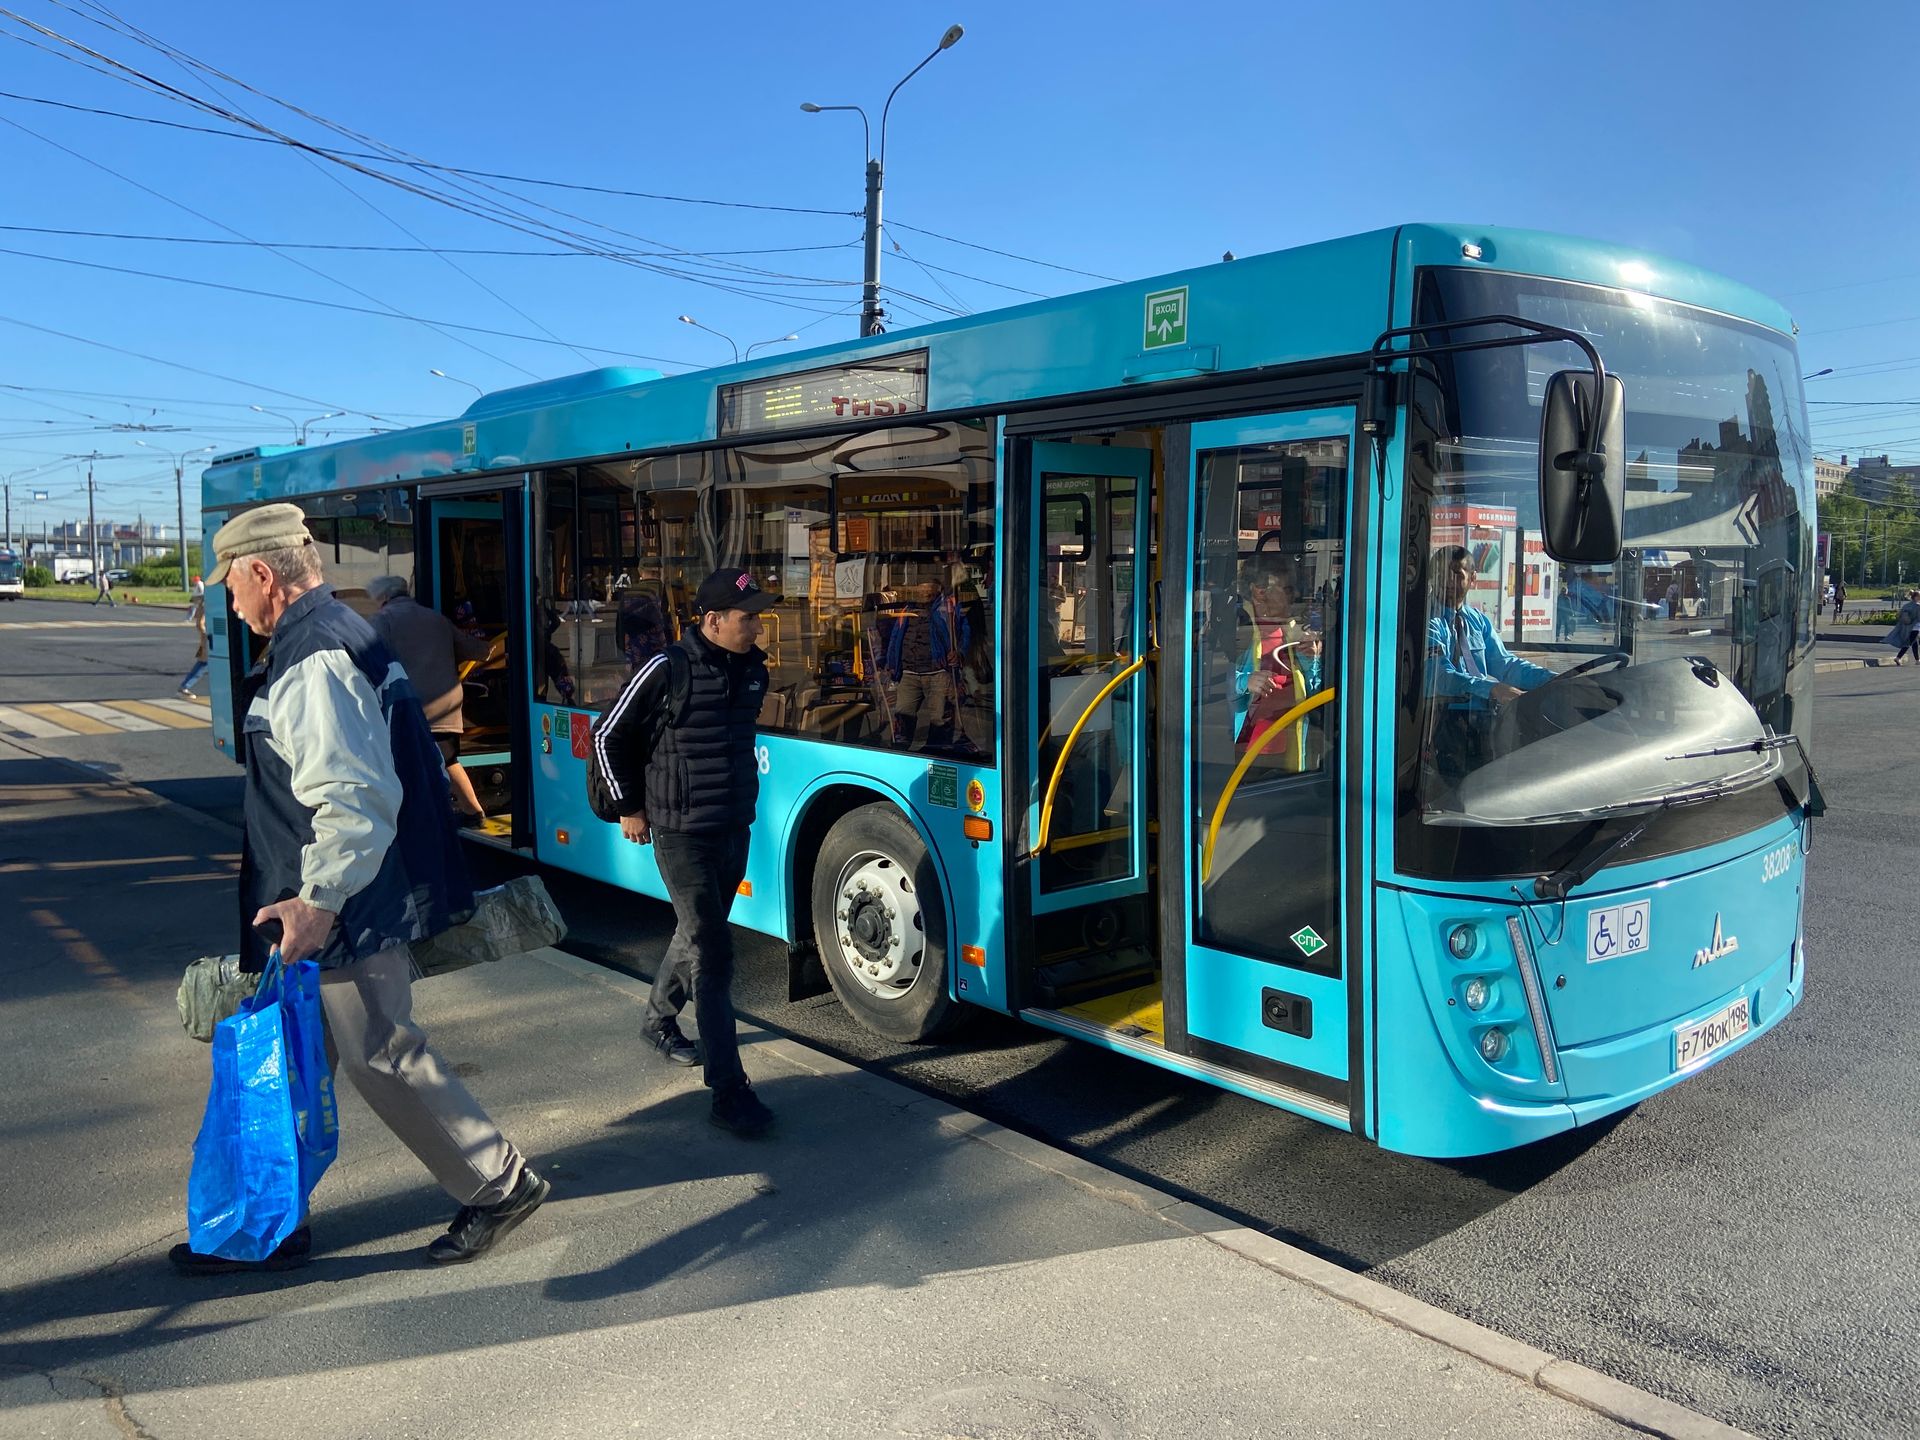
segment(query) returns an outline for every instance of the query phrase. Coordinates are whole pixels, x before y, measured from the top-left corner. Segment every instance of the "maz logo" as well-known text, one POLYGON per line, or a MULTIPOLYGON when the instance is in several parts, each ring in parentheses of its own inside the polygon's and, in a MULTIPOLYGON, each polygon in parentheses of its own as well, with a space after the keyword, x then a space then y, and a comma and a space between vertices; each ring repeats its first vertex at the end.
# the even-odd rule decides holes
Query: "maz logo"
POLYGON ((1716 912, 1711 943, 1708 947, 1696 951, 1692 963, 1694 968, 1701 967, 1739 950, 1739 943, 1736 936, 1728 935, 1723 938, 1721 916, 1716 912))

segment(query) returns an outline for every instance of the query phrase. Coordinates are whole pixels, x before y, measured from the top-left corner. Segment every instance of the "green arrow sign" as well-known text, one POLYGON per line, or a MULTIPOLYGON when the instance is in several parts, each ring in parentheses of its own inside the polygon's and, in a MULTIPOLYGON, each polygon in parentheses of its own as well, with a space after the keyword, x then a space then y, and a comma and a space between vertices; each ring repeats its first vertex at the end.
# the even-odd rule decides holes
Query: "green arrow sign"
POLYGON ((1187 321, 1188 287, 1181 287, 1148 294, 1145 299, 1145 323, 1144 348, 1149 349, 1187 344, 1187 321))

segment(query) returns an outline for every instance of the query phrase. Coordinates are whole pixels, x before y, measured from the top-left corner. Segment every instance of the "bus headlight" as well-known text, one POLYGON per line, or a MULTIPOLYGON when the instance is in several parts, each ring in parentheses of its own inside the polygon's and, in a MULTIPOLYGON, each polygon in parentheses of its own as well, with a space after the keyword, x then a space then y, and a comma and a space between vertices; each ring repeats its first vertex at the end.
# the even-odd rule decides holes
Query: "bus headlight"
POLYGON ((1478 942, 1477 932, 1471 924, 1462 923, 1453 927, 1448 936, 1448 948, 1453 957, 1459 960, 1464 960, 1474 955, 1478 942))
POLYGON ((1506 1032, 1499 1028, 1491 1028, 1482 1033, 1478 1043, 1478 1048, 1482 1058, 1489 1064, 1496 1064, 1506 1056, 1509 1046, 1506 1032))
POLYGON ((1482 1011, 1486 1006, 1490 997, 1490 989, 1484 978, 1475 977, 1465 985, 1463 999, 1468 1010, 1474 1012, 1482 1011))

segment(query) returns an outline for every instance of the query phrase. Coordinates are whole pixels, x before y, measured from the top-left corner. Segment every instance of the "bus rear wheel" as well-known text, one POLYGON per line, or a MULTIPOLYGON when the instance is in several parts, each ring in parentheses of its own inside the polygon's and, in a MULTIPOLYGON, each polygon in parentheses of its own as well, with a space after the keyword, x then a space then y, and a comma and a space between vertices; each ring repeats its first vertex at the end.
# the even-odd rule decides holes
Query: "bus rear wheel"
POLYGON ((918 833, 894 806, 876 802, 847 813, 828 830, 816 863, 812 892, 813 922, 822 966, 837 997, 864 1027, 897 1042, 928 1040, 950 1028, 960 1018, 948 989, 945 903, 935 865, 918 833))

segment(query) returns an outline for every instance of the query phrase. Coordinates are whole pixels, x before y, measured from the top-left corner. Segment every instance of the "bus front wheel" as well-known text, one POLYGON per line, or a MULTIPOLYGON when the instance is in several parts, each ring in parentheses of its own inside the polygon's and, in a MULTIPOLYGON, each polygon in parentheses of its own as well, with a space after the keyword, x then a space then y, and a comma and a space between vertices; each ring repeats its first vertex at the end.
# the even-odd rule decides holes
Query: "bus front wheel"
POLYGON ((841 1002, 865 1027, 889 1039, 905 1042, 928 1040, 950 1027, 958 1017, 948 990, 945 904, 934 863, 918 833, 894 806, 876 802, 848 812, 831 826, 819 852, 812 889, 812 910, 817 946, 830 984, 841 1002))

